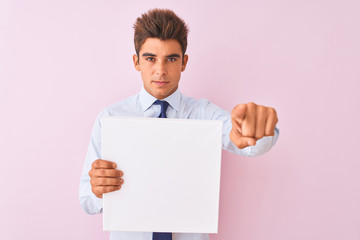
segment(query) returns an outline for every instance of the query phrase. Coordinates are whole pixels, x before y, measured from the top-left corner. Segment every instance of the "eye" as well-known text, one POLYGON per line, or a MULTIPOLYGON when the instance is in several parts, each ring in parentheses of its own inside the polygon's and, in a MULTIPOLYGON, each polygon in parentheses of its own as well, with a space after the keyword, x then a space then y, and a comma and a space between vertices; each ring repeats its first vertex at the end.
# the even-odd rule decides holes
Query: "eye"
POLYGON ((154 61, 156 59, 152 57, 147 57, 146 60, 149 61, 154 61))
POLYGON ((176 61, 176 58, 169 58, 168 60, 169 62, 173 62, 176 61))

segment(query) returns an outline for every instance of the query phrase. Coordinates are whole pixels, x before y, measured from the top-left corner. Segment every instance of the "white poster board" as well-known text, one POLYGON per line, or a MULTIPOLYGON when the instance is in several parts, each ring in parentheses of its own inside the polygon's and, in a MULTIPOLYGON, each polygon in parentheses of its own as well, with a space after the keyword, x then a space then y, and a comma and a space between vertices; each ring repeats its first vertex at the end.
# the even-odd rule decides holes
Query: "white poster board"
POLYGON ((119 191, 103 194, 103 229, 114 231, 162 232, 211 233, 218 233, 218 223, 222 138, 222 121, 204 120, 145 118, 107 117, 102 119, 102 159, 117 162, 117 168, 124 172, 124 183, 119 191))

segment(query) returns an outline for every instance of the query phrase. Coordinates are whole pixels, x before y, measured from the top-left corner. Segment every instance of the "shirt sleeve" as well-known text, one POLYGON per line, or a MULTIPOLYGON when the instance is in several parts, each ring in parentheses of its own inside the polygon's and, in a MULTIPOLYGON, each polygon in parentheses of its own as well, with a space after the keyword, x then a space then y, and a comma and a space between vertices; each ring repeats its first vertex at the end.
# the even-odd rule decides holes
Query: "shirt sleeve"
POLYGON ((205 119, 220 120, 223 122, 223 136, 222 134, 223 149, 236 154, 249 157, 253 157, 261 155, 269 151, 276 143, 279 136, 279 129, 277 126, 275 127, 274 136, 266 136, 256 141, 256 145, 247 147, 240 150, 230 139, 229 135, 232 128, 231 118, 231 114, 227 111, 212 103, 206 100, 204 103, 204 109, 202 113, 205 117, 205 119))
POLYGON ((97 214, 102 212, 103 204, 101 199, 95 196, 91 189, 90 178, 89 174, 88 174, 91 169, 91 163, 97 159, 101 159, 101 118, 108 115, 104 109, 97 117, 92 130, 88 149, 80 181, 79 192, 79 197, 80 203, 85 212, 89 214, 97 214))

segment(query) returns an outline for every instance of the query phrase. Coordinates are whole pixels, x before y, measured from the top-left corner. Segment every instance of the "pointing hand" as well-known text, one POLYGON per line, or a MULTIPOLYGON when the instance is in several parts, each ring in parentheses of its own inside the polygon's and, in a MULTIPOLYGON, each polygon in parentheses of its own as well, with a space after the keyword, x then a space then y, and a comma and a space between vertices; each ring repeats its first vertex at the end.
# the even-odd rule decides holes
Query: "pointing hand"
POLYGON ((232 127, 230 134, 230 139, 237 147, 241 149, 250 146, 255 145, 257 140, 265 136, 273 136, 276 124, 278 121, 276 110, 274 108, 257 105, 251 102, 246 104, 240 104, 234 107, 231 113, 232 127))

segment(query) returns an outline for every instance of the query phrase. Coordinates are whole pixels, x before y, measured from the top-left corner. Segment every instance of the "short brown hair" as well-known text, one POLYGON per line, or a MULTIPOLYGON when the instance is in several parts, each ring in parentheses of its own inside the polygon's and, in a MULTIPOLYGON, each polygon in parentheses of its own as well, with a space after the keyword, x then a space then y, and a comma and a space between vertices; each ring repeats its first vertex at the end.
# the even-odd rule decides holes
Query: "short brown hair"
POLYGON ((137 18, 134 27, 135 32, 134 35, 134 42, 136 54, 139 55, 140 49, 142 45, 146 40, 148 38, 158 38, 162 40, 173 39, 177 40, 180 44, 182 48, 182 54, 184 55, 186 51, 187 47, 187 37, 189 30, 187 26, 184 21, 177 16, 172 10, 166 9, 150 9, 147 13, 143 13, 141 17, 137 18))

